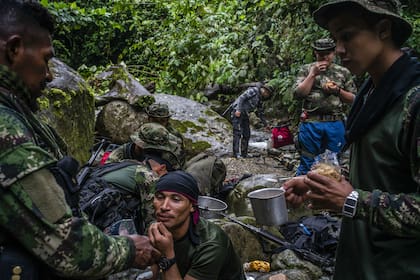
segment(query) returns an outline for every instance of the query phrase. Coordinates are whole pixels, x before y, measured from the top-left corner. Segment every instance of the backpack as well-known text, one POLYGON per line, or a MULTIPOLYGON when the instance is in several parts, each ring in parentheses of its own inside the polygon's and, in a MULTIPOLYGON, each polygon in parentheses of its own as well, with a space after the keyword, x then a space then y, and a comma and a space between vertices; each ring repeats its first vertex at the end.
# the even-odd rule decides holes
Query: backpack
POLYGON ((272 137, 272 148, 278 148, 287 145, 293 144, 294 142, 293 136, 289 129, 287 125, 283 125, 285 126, 278 126, 273 128, 271 132, 272 134, 271 139, 272 137))
POLYGON ((286 240, 291 243, 297 248, 301 249, 305 249, 327 258, 334 258, 338 242, 341 223, 341 219, 327 215, 317 215, 313 216, 301 217, 297 222, 290 222, 280 226, 280 231, 286 240))
POLYGON ((187 163, 185 171, 189 173, 196 179, 201 195, 207 195, 211 196, 215 195, 221 191, 226 175, 226 167, 223 161, 219 158, 213 155, 208 155, 204 153, 201 153, 190 159, 187 163))
POLYGON ((123 219, 133 219, 136 227, 137 232, 142 233, 145 228, 141 213, 141 200, 140 193, 136 192, 137 187, 123 186, 114 184, 104 179, 104 175, 119 171, 127 167, 140 164, 135 161, 123 161, 107 164, 92 168, 90 174, 81 187, 80 192, 80 206, 82 211, 87 214, 89 221, 105 232, 114 223, 123 219))

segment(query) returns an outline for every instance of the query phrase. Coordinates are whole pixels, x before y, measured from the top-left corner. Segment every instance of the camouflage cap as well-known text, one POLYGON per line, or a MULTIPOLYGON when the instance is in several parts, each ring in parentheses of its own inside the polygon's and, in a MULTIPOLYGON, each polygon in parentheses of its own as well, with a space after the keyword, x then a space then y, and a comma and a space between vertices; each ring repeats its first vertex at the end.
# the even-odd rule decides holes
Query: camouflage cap
POLYGON ((311 44, 312 48, 317 51, 321 51, 334 50, 336 46, 333 40, 329 38, 323 38, 317 40, 311 44))
POLYGON ((160 118, 167 118, 171 116, 168 105, 163 103, 156 103, 152 104, 146 108, 146 112, 149 117, 160 118))
POLYGON ((156 123, 147 123, 142 125, 137 133, 131 136, 131 140, 137 144, 138 142, 142 143, 141 147, 147 152, 147 150, 153 150, 162 153, 162 158, 169 161, 174 167, 176 169, 179 164, 178 158, 175 155, 176 148, 176 144, 170 140, 170 134, 166 128, 160 124, 156 123))
POLYGON ((395 0, 384 0, 380 1, 376 0, 335 0, 321 6, 313 13, 314 21, 320 26, 326 29, 329 20, 335 15, 337 10, 345 10, 350 7, 358 7, 372 14, 382 15, 392 20, 395 32, 393 32, 394 39, 397 44, 402 45, 410 36, 412 32, 412 28, 409 22, 404 19, 400 16, 398 11, 399 7, 399 3, 395 0))

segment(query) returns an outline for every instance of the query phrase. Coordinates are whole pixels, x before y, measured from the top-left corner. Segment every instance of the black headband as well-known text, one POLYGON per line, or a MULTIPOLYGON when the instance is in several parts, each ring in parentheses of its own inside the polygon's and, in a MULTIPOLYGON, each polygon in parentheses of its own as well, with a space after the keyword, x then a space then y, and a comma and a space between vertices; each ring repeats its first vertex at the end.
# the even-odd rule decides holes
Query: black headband
POLYGON ((161 177, 158 181, 156 187, 156 191, 173 191, 181 194, 185 196, 189 199, 194 203, 196 203, 199 195, 200 195, 197 183, 193 176, 181 170, 172 171, 161 177))

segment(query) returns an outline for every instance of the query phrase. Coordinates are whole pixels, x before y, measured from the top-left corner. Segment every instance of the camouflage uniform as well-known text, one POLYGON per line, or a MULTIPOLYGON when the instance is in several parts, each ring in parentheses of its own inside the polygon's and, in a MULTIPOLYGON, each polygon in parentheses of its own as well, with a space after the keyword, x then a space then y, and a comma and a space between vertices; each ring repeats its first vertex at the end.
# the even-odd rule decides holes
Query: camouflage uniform
MULTIPOLYGON (((161 157, 171 163, 174 169, 180 169, 182 166, 178 159, 179 153, 179 148, 178 143, 174 141, 167 129, 163 126, 157 123, 147 123, 142 125, 137 133, 131 136, 132 141, 137 145, 143 148, 145 155, 149 151, 153 152, 154 151, 161 153, 161 157)), ((125 144, 118 148, 111 153, 107 161, 108 162, 117 162, 122 160, 127 159, 126 145, 130 144, 125 144)))
POLYGON ((106 160, 106 163, 119 162, 126 159, 140 160, 141 162, 142 158, 136 158, 136 154, 135 156, 132 151, 134 147, 132 146, 137 144, 141 146, 143 145, 143 144, 139 142, 137 143, 133 142, 129 142, 119 146, 111 152, 106 160))
MULTIPOLYGON (((339 87, 351 92, 356 92, 357 90, 352 78, 351 72, 345 68, 339 65, 332 63, 325 72, 319 75, 315 79, 315 81, 310 93, 303 101, 302 109, 307 112, 307 119, 304 121, 323 121, 319 119, 319 115, 327 115, 336 116, 335 120, 343 120, 347 111, 349 106, 343 103, 337 95, 327 94, 323 92, 322 85, 329 81, 334 81, 339 87)), ((302 66, 297 77, 294 88, 295 88, 309 75, 309 70, 315 62, 302 66)))
POLYGON ((0 243, 7 247, 12 244, 19 245, 51 269, 64 276, 79 277, 87 278, 91 276, 100 277, 129 267, 133 262, 135 255, 135 248, 133 242, 125 237, 108 237, 82 217, 74 217, 70 208, 66 202, 63 190, 59 185, 49 170, 63 154, 56 140, 53 132, 39 121, 18 96, 26 97, 29 93, 19 78, 4 66, 0 66, 0 167, 0 243))
MULTIPOLYGON (((348 106, 341 101, 338 95, 324 92, 323 85, 332 80, 338 87, 351 92, 356 92, 356 88, 350 72, 345 68, 336 64, 331 63, 325 71, 316 76, 310 92, 302 101, 302 111, 301 122, 299 129, 298 141, 301 149, 301 153, 300 164, 297 170, 297 175, 307 174, 315 160, 315 157, 323 153, 327 149, 337 154, 345 144, 344 133, 344 126, 343 121, 348 110, 348 106)), ((301 67, 294 86, 295 98, 301 99, 296 92, 297 87, 309 76, 311 67, 318 62, 314 62, 301 67)), ((335 46, 334 42, 329 39, 319 39, 313 44, 313 48, 318 51, 333 50, 335 46)))

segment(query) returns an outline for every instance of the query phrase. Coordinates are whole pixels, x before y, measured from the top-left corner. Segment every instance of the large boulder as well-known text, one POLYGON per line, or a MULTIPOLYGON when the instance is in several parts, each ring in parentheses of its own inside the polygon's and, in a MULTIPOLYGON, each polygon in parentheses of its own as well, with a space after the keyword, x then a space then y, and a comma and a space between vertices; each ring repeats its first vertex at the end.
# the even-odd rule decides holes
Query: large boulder
POLYGON ((68 146, 70 155, 77 159, 81 164, 88 160, 90 154, 88 149, 92 146, 94 139, 94 128, 95 116, 94 97, 89 86, 83 78, 74 70, 56 58, 52 58, 49 64, 53 79, 47 86, 46 95, 39 100, 41 109, 38 115, 57 130, 59 135, 64 139, 68 146))
POLYGON ((231 126, 229 122, 207 106, 201 104, 187 98, 165 94, 150 94, 128 71, 125 65, 117 65, 111 67, 106 71, 96 76, 90 82, 96 92, 102 94, 96 98, 97 105, 101 107, 96 119, 96 129, 99 135, 109 138, 115 143, 120 144, 130 141, 130 135, 134 134, 142 124, 148 120, 144 110, 147 106, 155 102, 166 103, 172 114, 171 121, 171 125, 184 135, 187 158, 190 158, 200 152, 208 152, 220 156, 228 153, 230 145, 231 126))
POLYGON ((153 95, 144 87, 139 83, 135 77, 130 74, 127 68, 124 64, 111 66, 105 71, 97 75, 89 81, 96 93, 96 105, 99 108, 96 121, 96 130, 100 136, 109 138, 113 143, 122 144, 130 141, 130 135, 134 134, 147 119, 144 109, 151 104, 155 102, 153 95))
POLYGON ((230 149, 232 129, 231 124, 224 118, 207 106, 187 98, 172 95, 162 94, 154 94, 156 102, 167 103, 172 114, 171 123, 177 130, 183 134, 186 143, 187 157, 203 152, 208 152, 220 156, 227 155, 230 149))

